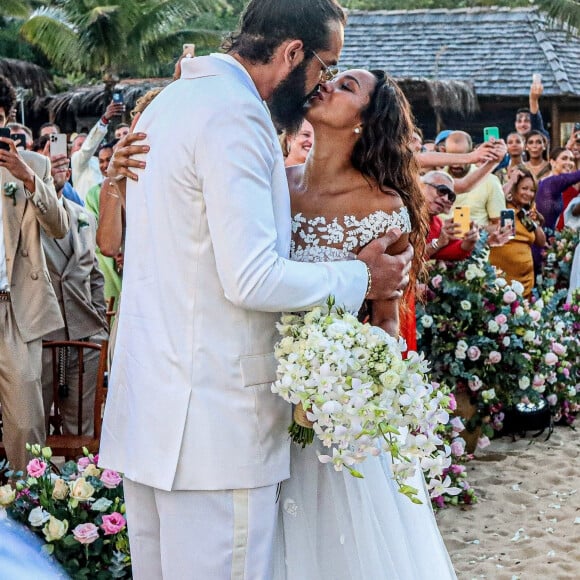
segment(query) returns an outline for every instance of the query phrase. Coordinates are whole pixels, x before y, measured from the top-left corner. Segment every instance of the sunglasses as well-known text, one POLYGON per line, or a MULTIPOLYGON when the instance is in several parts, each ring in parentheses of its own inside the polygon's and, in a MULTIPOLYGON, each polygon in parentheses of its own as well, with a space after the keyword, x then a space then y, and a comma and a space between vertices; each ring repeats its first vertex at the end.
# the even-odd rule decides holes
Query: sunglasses
POLYGON ((456 194, 452 190, 452 189, 445 185, 440 184, 424 183, 430 186, 437 190, 438 195, 441 197, 447 196, 448 200, 452 203, 456 200, 456 194))

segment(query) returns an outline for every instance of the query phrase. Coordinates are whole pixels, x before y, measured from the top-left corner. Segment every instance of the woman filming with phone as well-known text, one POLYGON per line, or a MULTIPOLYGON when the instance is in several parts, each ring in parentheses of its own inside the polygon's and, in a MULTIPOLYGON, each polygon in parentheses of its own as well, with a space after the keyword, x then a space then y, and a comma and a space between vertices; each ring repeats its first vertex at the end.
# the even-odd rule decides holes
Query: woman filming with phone
POLYGON ((513 211, 514 235, 508 242, 501 246, 491 248, 489 262, 503 271, 508 282, 515 280, 519 281, 524 287, 524 296, 529 299, 534 285, 534 266, 532 254, 532 246, 544 247, 546 243, 546 237, 542 228, 543 218, 537 211, 535 204, 535 199, 537 187, 531 172, 523 166, 519 166, 515 171, 509 200, 506 205, 508 210, 513 211))

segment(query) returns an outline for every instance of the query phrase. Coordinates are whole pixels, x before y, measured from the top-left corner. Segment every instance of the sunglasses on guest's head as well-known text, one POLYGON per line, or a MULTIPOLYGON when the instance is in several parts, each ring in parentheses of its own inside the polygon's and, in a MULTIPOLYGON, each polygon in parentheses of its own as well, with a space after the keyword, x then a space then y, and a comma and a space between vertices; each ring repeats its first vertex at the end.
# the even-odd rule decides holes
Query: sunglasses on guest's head
POLYGON ((447 197, 452 204, 455 201, 457 196, 453 190, 447 186, 443 184, 434 184, 425 182, 425 184, 430 186, 437 190, 438 196, 443 197, 447 196, 447 197))

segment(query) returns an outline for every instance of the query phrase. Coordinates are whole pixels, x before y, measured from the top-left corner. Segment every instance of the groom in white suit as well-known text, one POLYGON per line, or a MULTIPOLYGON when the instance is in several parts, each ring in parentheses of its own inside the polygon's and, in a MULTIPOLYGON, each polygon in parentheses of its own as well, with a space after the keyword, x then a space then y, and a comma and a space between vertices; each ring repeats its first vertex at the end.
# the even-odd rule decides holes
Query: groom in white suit
POLYGON ((290 406, 269 390, 277 369, 273 350, 280 311, 300 311, 323 303, 329 295, 356 312, 365 298, 386 299, 398 296, 406 281, 412 249, 392 258, 383 252, 398 237, 393 232, 369 245, 357 261, 310 264, 289 261, 290 232, 290 202, 281 151, 265 100, 280 123, 299 125, 306 97, 322 80, 327 66, 337 63, 343 40, 344 13, 333 0, 251 0, 241 20, 241 31, 231 38, 227 53, 182 61, 182 78, 165 89, 145 111, 136 129, 146 133, 151 150, 137 183, 127 183, 127 230, 122 307, 103 429, 100 465, 124 472, 134 578, 138 579, 268 579, 271 545, 275 525, 277 484, 289 476, 289 438, 290 406))

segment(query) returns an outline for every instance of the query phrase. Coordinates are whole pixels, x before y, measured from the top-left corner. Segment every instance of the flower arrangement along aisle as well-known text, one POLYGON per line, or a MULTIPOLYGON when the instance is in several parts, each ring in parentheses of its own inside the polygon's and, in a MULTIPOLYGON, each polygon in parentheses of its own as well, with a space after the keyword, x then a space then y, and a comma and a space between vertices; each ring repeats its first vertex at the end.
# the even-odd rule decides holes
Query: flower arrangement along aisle
POLYGON ((477 407, 477 413, 465 424, 469 432, 481 425, 483 434, 483 444, 504 426, 505 411, 523 400, 538 401, 544 388, 536 376, 548 348, 542 339, 541 310, 532 307, 522 296, 523 286, 518 282, 507 283, 487 261, 487 249, 482 239, 469 259, 459 262, 450 263, 436 262, 432 268, 425 301, 417 306, 418 347, 433 364, 433 379, 452 388, 456 394, 466 393, 477 407))
POLYGON ((554 287, 557 289, 568 288, 570 281, 570 275, 576 246, 580 243, 580 231, 569 228, 565 228, 550 235, 547 241, 547 246, 543 253, 542 273, 541 280, 541 286, 545 288, 554 287))
POLYGON ((319 307, 303 315, 284 315, 277 327, 282 337, 274 349, 278 362, 278 379, 272 386, 272 391, 296 406, 295 419, 289 430, 294 441, 304 446, 312 442, 315 435, 328 450, 328 454, 319 454, 319 461, 333 464, 335 470, 347 469, 353 476, 363 477, 354 467, 370 455, 378 455, 383 450, 391 454, 393 476, 401 492, 418 504, 417 490, 404 482, 420 468, 426 470, 430 492, 439 495, 444 487, 449 486, 450 478, 443 478, 443 470, 449 466, 449 449, 443 446, 438 431, 448 420, 449 398, 444 391, 435 389, 427 379, 428 363, 416 353, 410 351, 406 360, 401 357, 404 345, 379 328, 359 322, 355 316, 334 307, 333 299, 329 298, 327 311, 319 307), (301 411, 308 422, 300 419, 301 411))
POLYGON ((555 292, 549 289, 543 291, 541 298, 537 303, 542 306, 544 326, 542 337, 546 347, 546 354, 543 360, 543 364, 538 374, 538 380, 543 382, 545 389, 544 394, 556 422, 572 425, 580 408, 580 342, 579 338, 580 328, 580 290, 573 291, 570 303, 566 303, 567 289, 555 292))
POLYGON ((131 578, 131 568, 121 476, 115 471, 97 468, 97 457, 87 453, 76 462, 70 461, 65 464, 58 475, 52 472, 50 461, 52 454, 50 448, 34 445, 26 447, 34 457, 27 465, 27 478, 16 483, 15 488, 9 484, 0 487, 0 506, 6 509, 9 516, 27 526, 44 540, 43 550, 54 557, 73 579, 92 579, 131 578))

